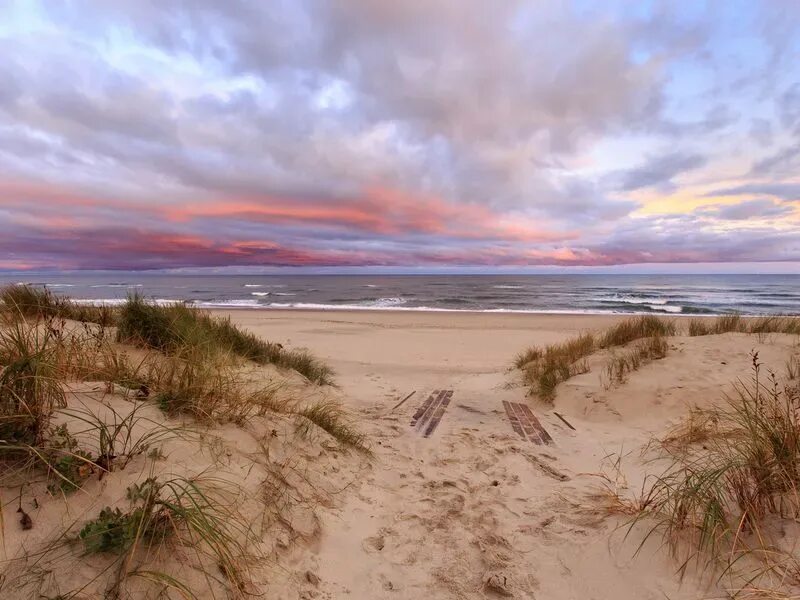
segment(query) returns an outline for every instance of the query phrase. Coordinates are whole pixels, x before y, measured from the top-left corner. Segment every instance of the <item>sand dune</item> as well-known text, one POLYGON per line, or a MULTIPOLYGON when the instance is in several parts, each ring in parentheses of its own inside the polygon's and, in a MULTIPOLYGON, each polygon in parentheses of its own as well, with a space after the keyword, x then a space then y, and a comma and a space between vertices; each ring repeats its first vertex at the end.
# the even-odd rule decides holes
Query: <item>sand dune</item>
POLYGON ((353 484, 322 519, 325 524, 314 547, 301 552, 306 565, 321 577, 320 585, 308 597, 335 598, 476 598, 480 597, 636 599, 716 597, 723 589, 707 577, 677 577, 675 563, 654 538, 634 557, 644 532, 635 528, 625 540, 627 518, 614 515, 604 518, 602 500, 591 498, 606 485, 619 486, 621 494, 637 492, 646 471, 642 450, 654 435, 662 434, 694 405, 705 406, 720 400, 736 377, 747 377, 751 350, 758 350, 764 363, 782 366, 797 340, 786 335, 755 336, 735 333, 716 336, 670 338, 669 355, 632 373, 624 384, 609 386, 601 377, 603 353, 591 357, 592 370, 561 385, 554 407, 529 399, 509 367, 515 353, 528 345, 558 342, 580 331, 604 328, 617 320, 611 317, 307 312, 232 312, 235 321, 261 334, 312 347, 335 367, 341 387, 338 391, 372 441, 376 459, 369 467, 352 474, 353 484), (512 429, 502 402, 529 402, 554 444, 538 446, 519 437, 512 429), (453 397, 436 431, 427 439, 409 426, 414 412, 432 390, 453 389, 453 397), (559 411, 576 429, 571 431, 552 411, 559 411), (398 408, 392 408, 413 390, 415 394, 398 408), (620 473, 612 466, 621 456, 620 473))
MULTIPOLYGON (((662 466, 648 444, 663 435, 693 407, 709 407, 723 400, 738 378, 748 378, 754 351, 763 363, 780 370, 789 356, 799 355, 797 336, 730 333, 689 338, 683 328, 668 340, 668 354, 628 374, 621 383, 604 376, 604 364, 616 350, 601 350, 588 357, 589 371, 560 384, 552 404, 532 398, 512 364, 516 354, 528 346, 556 343, 582 332, 603 330, 620 319, 594 316, 368 312, 236 311, 222 314, 258 336, 296 348, 307 347, 336 370, 336 386, 313 386, 296 373, 252 364, 248 375, 255 384, 280 382, 283 400, 301 403, 332 401, 347 407, 354 426, 365 434, 373 456, 347 449, 319 427, 298 435, 298 415, 265 412, 239 423, 193 426, 194 434, 160 444, 161 457, 133 456, 128 466, 103 478, 94 476, 68 497, 47 496, 42 482, 30 482, 24 506, 35 526, 27 531, 11 517, 21 492, 5 489, 4 557, 11 560, 0 583, 3 598, 25 598, 74 590, 102 562, 96 557, 38 555, 59 531, 73 531, 104 506, 123 503, 127 487, 149 475, 221 478, 236 486, 236 518, 247 525, 251 555, 249 582, 268 598, 295 599, 537 598, 542 599, 688 599, 725 597, 732 582, 690 568, 684 577, 658 536, 645 537, 651 525, 644 521, 632 527, 628 502, 635 502, 646 476, 662 466)), ((206 597, 225 597, 231 593, 230 581, 203 579, 214 565, 187 550, 160 558, 206 597)), ((91 406, 97 413, 132 410, 131 394, 98 383, 70 384, 69 404, 91 406)), ((177 422, 148 406, 149 427, 177 422)), ((95 582, 76 597, 95 597, 105 589, 95 582)))

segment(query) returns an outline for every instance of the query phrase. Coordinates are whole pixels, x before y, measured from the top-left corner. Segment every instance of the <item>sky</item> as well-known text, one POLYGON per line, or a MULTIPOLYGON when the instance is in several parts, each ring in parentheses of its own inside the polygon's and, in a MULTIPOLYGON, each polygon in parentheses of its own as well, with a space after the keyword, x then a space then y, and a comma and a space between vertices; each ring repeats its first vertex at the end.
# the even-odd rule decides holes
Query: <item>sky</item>
POLYGON ((300 0, 81 0, 0 0, 0 269, 212 269, 216 271, 268 268, 431 270, 619 269, 757 271, 764 269, 800 273, 800 3, 794 0, 654 1, 300 0))

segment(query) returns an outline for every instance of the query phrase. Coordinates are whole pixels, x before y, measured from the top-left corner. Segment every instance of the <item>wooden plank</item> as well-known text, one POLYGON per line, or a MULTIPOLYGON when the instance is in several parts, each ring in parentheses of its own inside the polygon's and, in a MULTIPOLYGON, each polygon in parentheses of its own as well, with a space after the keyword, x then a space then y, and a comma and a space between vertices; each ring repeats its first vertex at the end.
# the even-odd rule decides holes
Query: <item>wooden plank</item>
POLYGON ((417 410, 412 417, 411 424, 412 427, 416 426, 418 421, 424 415, 431 405, 438 394, 440 390, 434 390, 431 394, 423 403, 417 410))
POLYGON ((575 431, 575 427, 570 424, 566 419, 566 418, 559 413, 554 411, 554 414, 564 423, 572 430, 575 431))
POLYGON ((550 444, 554 441, 533 413, 527 404, 503 401, 503 405, 505 409, 513 430, 523 439, 526 439, 538 445, 546 444, 550 444))
POLYGON ((542 445, 542 441, 536 429, 530 421, 523 408, 523 405, 519 403, 512 403, 512 408, 515 412, 528 439, 532 442, 538 445, 542 445))
POLYGON ((424 437, 429 437, 434 432, 445 412, 449 404, 453 394, 453 390, 447 390, 444 394, 424 433, 424 437))
POLYGON ((523 411, 529 420, 530 423, 536 431, 544 444, 551 444, 553 440, 549 433, 547 432, 533 413, 527 404, 522 404, 521 406, 523 411))
POLYGON ((508 401, 503 401, 503 405, 510 422, 513 430, 523 439, 527 439, 525 433, 516 414, 511 405, 508 401))
POLYGON ((398 408, 403 404, 415 394, 416 390, 414 390, 410 393, 399 402, 392 408, 392 412, 398 408))

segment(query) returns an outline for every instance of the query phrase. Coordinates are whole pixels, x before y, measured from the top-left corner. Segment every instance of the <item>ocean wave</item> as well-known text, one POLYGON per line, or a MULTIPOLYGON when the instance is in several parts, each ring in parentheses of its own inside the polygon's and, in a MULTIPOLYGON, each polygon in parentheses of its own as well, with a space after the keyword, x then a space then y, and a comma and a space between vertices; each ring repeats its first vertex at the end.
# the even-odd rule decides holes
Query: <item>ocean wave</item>
MULTIPOLYGON (((577 314, 590 315, 637 315, 652 314, 652 310, 644 311, 618 310, 608 309, 603 310, 595 309, 513 309, 503 308, 481 309, 462 309, 427 306, 369 306, 362 304, 335 304, 313 303, 286 303, 274 302, 267 305, 261 305, 260 308, 273 309, 336 311, 381 311, 469 313, 518 314, 554 314, 573 315, 577 314)), ((702 314, 719 315, 723 313, 707 313, 702 314)), ((681 315, 680 309, 673 314, 681 315)))
MULTIPOLYGON (((82 305, 95 306, 121 306, 127 302, 127 298, 105 298, 101 299, 71 299, 74 303, 82 305)), ((184 303, 185 301, 178 299, 168 299, 160 298, 158 299, 148 299, 147 301, 161 306, 165 306, 184 303)), ((193 302, 187 301, 186 304, 194 304, 193 302)))
POLYGON ((270 296, 271 294, 271 292, 251 292, 251 295, 254 296, 263 297, 270 296))
POLYGON ((496 285, 492 286, 495 289, 525 289, 526 286, 522 285, 496 285))
POLYGON ((272 288, 283 288, 288 287, 284 284, 243 284, 243 287, 248 288, 259 288, 263 287, 272 288))
POLYGON ((195 302, 194 305, 201 308, 263 308, 264 304, 260 304, 258 300, 250 299, 232 299, 230 300, 225 300, 203 301, 195 302))
POLYGON ((683 312, 683 307, 681 306, 668 305, 658 304, 652 304, 647 306, 656 312, 664 312, 677 314, 683 312))
POLYGON ((108 284, 97 284, 89 286, 92 288, 124 288, 139 287, 143 287, 143 284, 115 283, 108 284))
POLYGON ((634 294, 627 294, 625 295, 618 295, 607 297, 595 297, 591 300, 598 302, 606 302, 627 304, 648 305, 665 305, 670 301, 665 298, 656 298, 651 296, 647 296, 634 294))
POLYGON ((380 308, 385 307, 401 306, 407 302, 404 298, 398 297, 385 297, 373 301, 369 301, 364 304, 367 306, 372 306, 380 308))

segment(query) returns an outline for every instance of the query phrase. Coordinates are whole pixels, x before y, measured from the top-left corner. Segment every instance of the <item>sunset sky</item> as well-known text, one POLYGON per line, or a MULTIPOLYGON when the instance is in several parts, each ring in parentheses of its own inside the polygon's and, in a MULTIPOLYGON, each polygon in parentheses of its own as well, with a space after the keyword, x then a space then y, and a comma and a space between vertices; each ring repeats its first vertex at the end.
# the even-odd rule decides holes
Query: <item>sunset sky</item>
POLYGON ((310 267, 415 269, 583 267, 662 263, 725 263, 720 270, 759 270, 763 260, 782 272, 800 272, 800 2, 789 0, 699 2, 369 1, 116 0, 0 2, 0 269, 112 269, 310 267))

